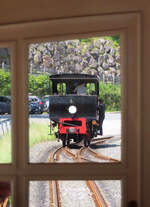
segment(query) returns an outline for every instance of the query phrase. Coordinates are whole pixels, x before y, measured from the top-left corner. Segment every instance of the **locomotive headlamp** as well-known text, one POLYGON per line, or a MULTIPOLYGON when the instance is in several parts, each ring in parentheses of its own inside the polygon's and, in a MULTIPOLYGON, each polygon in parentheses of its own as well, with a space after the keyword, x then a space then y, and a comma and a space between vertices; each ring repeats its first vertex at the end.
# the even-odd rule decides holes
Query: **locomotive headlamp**
POLYGON ((71 114, 75 114, 77 111, 77 107, 73 105, 71 105, 68 110, 69 110, 70 115, 71 114))

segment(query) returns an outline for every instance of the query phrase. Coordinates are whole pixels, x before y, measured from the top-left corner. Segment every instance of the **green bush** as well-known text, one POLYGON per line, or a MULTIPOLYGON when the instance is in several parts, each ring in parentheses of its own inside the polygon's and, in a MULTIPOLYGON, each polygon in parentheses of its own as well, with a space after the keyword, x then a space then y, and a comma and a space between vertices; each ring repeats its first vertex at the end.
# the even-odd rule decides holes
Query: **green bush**
POLYGON ((121 89, 120 84, 105 83, 105 84, 102 82, 100 82, 99 90, 100 90, 99 94, 100 94, 99 96, 102 100, 103 98, 104 103, 106 107, 106 111, 120 111, 121 106, 120 102, 121 96, 121 89))
POLYGON ((40 75, 37 75, 39 76, 33 75, 29 75, 29 84, 28 89, 29 87, 29 93, 33 93, 31 94, 39 96, 41 97, 50 93, 49 84, 49 76, 47 75, 43 75, 44 74, 40 75))
POLYGON ((0 163, 10 163, 12 162, 11 151, 11 134, 12 133, 8 132, 7 133, 2 136, 4 137, 0 137, 0 163))

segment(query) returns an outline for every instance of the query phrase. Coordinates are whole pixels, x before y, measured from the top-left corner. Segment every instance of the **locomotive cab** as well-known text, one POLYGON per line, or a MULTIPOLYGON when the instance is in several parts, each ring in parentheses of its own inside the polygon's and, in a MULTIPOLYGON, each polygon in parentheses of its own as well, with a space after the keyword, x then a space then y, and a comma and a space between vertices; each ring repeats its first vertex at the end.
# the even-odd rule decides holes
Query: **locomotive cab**
POLYGON ((50 76, 50 82, 51 86, 50 105, 49 112, 50 120, 53 121, 54 125, 58 125, 58 131, 55 133, 58 139, 62 140, 63 146, 69 146, 71 141, 75 142, 75 143, 79 142, 83 140, 85 147, 89 145, 92 138, 97 136, 97 123, 98 116, 97 111, 98 105, 99 85, 99 81, 97 76, 84 74, 59 74, 50 76), (85 87, 78 91, 80 85, 85 87))

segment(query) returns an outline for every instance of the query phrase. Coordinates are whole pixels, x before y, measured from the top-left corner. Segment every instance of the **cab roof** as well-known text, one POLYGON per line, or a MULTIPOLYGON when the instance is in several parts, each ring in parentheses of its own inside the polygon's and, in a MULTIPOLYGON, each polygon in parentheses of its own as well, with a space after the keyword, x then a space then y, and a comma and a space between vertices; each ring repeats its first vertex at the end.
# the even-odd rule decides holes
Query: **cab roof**
POLYGON ((77 79, 88 80, 95 80, 99 81, 99 78, 95 75, 83 74, 71 73, 73 74, 64 73, 62 74, 57 74, 49 76, 51 80, 57 79, 55 80, 62 79, 70 79, 68 80, 72 79, 76 79, 79 80, 77 79))

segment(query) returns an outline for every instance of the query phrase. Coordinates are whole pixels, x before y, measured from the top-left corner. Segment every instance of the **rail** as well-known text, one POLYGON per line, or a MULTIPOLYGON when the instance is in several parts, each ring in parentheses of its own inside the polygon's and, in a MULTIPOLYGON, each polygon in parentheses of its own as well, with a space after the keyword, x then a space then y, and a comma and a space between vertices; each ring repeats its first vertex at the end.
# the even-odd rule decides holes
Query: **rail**
POLYGON ((92 194, 96 207, 108 207, 108 205, 103 196, 100 190, 96 184, 95 181, 88 181, 90 180, 86 181, 86 183, 88 187, 92 193, 92 194))
MULTIPOLYGON (((90 149, 86 147, 82 147, 76 154, 72 153, 72 151, 67 147, 60 147, 51 153, 49 158, 49 162, 58 162, 60 158, 60 153, 64 152, 66 154, 74 160, 76 160, 79 162, 81 162, 83 158, 84 159, 83 155, 85 151, 91 152, 90 151, 90 149)), ((100 189, 96 184, 95 181, 90 180, 84 181, 91 192, 92 193, 92 197, 96 207, 108 207, 108 205, 100 189)), ((61 194, 60 190, 59 181, 55 180, 51 180, 49 183, 50 191, 50 206, 57 207, 62 207, 61 198, 61 194)), ((99 156, 98 158, 100 158, 99 156)), ((110 158, 109 160, 111 160, 110 158)))
MULTIPOLYGON (((62 207, 60 199, 60 193, 59 182, 56 180, 51 180, 49 181, 50 193, 50 206, 55 207, 62 207)), ((59 160, 60 153, 63 149, 63 147, 59 147, 61 148, 55 149, 57 150, 51 153, 53 154, 50 154, 49 160, 49 164, 51 162, 53 163, 59 160)))

